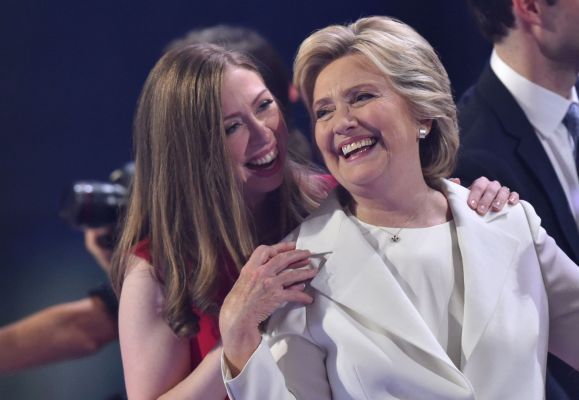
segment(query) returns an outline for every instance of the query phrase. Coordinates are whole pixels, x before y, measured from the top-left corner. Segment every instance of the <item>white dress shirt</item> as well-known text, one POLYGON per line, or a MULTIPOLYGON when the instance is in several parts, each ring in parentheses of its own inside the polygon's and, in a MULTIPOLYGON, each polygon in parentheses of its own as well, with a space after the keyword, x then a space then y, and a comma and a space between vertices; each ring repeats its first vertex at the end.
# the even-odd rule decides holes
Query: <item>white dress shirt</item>
POLYGON ((359 229, 368 242, 382 258, 384 262, 437 340, 456 366, 460 368, 463 363, 461 343, 464 301, 463 267, 456 232, 456 227, 453 221, 429 227, 419 228, 394 228, 380 227, 365 223, 349 213, 349 217, 359 229), (391 240, 392 234, 397 232, 401 239, 398 243, 391 240))

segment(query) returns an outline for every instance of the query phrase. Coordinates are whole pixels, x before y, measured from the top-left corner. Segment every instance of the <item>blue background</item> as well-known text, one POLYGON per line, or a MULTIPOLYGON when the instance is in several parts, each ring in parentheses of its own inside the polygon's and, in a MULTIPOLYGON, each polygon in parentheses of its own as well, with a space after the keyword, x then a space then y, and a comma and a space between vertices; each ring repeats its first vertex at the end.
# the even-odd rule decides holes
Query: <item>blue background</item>
MULTIPOLYGON (((285 58, 289 69, 293 55, 302 39, 314 30, 332 23, 342 23, 373 14, 385 14, 395 16, 412 25, 435 46, 447 68, 457 97, 475 80, 491 49, 476 32, 463 0, 440 0, 272 1, 149 1, 103 0, 99 2, 3 0, 0 6, 0 180, 1 184, 0 201, 0 326, 47 306, 84 297, 89 289, 106 278, 83 248, 83 237, 58 219, 57 213, 61 191, 73 182, 82 179, 107 180, 110 172, 131 158, 131 124, 136 100, 147 74, 168 42, 192 29, 223 23, 252 27, 271 40, 285 58)), ((112 344, 94 356, 32 369, 0 377, 0 399, 105 399, 114 393, 123 391, 122 374, 118 345, 112 344)))

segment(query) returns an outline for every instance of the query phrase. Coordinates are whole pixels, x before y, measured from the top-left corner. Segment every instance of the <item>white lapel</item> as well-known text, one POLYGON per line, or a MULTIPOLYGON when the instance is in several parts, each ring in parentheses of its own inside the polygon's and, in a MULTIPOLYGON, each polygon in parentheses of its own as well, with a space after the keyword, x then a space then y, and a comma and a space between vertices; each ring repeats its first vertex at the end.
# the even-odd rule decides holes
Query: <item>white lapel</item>
POLYGON ((307 249, 314 253, 326 253, 321 256, 314 257, 312 261, 320 270, 318 274, 311 282, 311 286, 338 303, 380 328, 404 341, 417 347, 455 369, 451 361, 430 331, 424 321, 398 284, 381 258, 362 235, 357 226, 348 219, 333 192, 326 202, 301 225, 297 242, 297 248, 307 249))
MULTIPOLYGON (((314 253, 312 263, 321 270, 312 281, 311 286, 338 303, 361 315, 388 332, 418 347, 454 368, 453 364, 426 325, 382 260, 343 211, 334 192, 298 229, 297 248, 307 249, 314 253)), ((465 296, 462 347, 467 362, 493 313, 517 247, 517 240, 489 223, 506 215, 508 208, 481 218, 467 206, 468 190, 450 182, 445 182, 444 189, 454 217, 463 264, 465 296)))
POLYGON ((468 190, 451 182, 445 181, 444 189, 454 218, 463 265, 465 298, 462 343, 462 349, 467 362, 471 355, 497 305, 508 271, 512 267, 514 254, 516 253, 519 241, 490 222, 505 218, 508 212, 508 206, 499 212, 488 213, 486 217, 481 217, 471 210, 467 205, 468 190))

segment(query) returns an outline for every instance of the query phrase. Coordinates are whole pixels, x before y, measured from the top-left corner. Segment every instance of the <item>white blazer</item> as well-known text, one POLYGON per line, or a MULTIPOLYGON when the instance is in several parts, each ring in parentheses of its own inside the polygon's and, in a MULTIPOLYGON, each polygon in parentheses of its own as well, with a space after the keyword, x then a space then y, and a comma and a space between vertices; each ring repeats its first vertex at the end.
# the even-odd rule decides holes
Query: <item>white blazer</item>
POLYGON ((273 315, 268 326, 268 333, 240 375, 232 380, 223 364, 224 379, 231 399, 271 400, 290 399, 446 399, 531 400, 544 398, 546 355, 549 350, 579 370, 579 269, 558 247, 540 226, 540 220, 531 206, 524 203, 481 218, 467 206, 467 190, 447 181, 444 187, 455 222, 464 271, 464 314, 462 340, 464 364, 457 368, 448 357, 383 261, 344 212, 334 194, 297 229, 297 247, 325 254, 315 259, 319 272, 310 285, 315 301, 309 306, 286 306, 273 315))

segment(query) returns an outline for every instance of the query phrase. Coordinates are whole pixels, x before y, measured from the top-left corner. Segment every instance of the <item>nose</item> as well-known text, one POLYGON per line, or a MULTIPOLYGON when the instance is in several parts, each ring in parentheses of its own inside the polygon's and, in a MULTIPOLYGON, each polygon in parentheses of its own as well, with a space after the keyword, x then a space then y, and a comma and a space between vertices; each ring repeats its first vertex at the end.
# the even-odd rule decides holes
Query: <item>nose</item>
POLYGON ((334 133, 343 135, 347 134, 358 125, 358 121, 352 113, 349 105, 346 104, 340 107, 337 107, 335 117, 335 124, 333 128, 334 133))
POLYGON ((248 128, 250 132, 250 141, 257 144, 269 143, 273 134, 272 130, 268 126, 265 119, 259 119, 254 116, 252 116, 247 123, 248 128))

